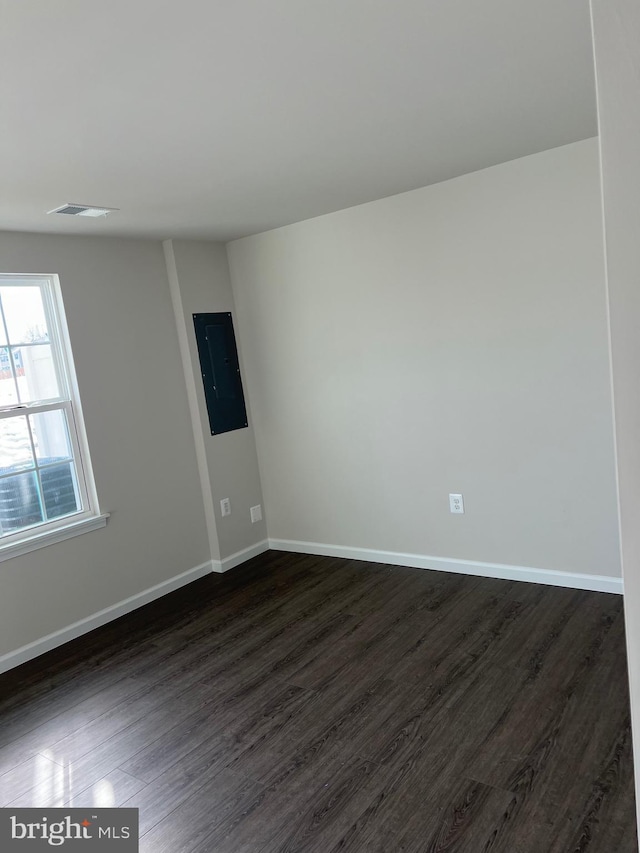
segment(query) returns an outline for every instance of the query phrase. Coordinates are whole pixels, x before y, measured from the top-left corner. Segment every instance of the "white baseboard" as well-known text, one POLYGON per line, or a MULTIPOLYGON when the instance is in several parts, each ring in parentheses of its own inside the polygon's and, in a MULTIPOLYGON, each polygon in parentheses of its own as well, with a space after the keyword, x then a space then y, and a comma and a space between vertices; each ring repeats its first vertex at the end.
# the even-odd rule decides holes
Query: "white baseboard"
POLYGON ((0 657, 0 674, 30 660, 111 621, 184 586, 197 579, 213 572, 212 562, 208 561, 115 604, 60 630, 43 637, 16 650, 0 657))
POLYGON ((7 671, 110 622, 208 574, 225 572, 268 550, 270 545, 266 539, 220 560, 212 560, 204 563, 100 611, 58 631, 45 636, 14 651, 0 657, 0 673, 7 671))
POLYGON ((435 570, 500 579, 521 581, 602 592, 623 594, 623 583, 620 577, 595 575, 482 562, 420 555, 396 552, 380 551, 321 543, 276 539, 269 539, 269 547, 274 550, 347 558, 386 564, 399 565, 423 569, 435 570))
POLYGON ((212 560, 213 572, 219 573, 223 573, 249 560, 250 559, 263 553, 269 549, 269 542, 265 539, 260 542, 239 551, 221 560, 212 560))
POLYGON ((59 630, 0 657, 0 673, 7 671, 110 622, 212 572, 223 573, 270 549, 291 552, 348 558, 378 563, 444 571, 499 579, 514 580, 618 594, 623 592, 622 579, 617 577, 586 574, 427 556, 397 552, 391 552, 292 540, 271 539, 262 541, 220 560, 208 561, 59 630))

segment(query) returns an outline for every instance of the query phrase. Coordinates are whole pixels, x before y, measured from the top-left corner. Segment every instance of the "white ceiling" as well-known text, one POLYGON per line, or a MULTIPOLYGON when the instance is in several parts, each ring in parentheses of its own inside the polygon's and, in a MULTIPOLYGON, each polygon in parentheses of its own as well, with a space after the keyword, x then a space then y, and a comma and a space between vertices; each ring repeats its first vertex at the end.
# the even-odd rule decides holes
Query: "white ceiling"
POLYGON ((226 239, 249 234, 421 186, 597 134, 588 0, 0 0, 0 228, 52 232, 226 239), (120 212, 99 220, 45 215, 66 201, 120 208, 120 212))

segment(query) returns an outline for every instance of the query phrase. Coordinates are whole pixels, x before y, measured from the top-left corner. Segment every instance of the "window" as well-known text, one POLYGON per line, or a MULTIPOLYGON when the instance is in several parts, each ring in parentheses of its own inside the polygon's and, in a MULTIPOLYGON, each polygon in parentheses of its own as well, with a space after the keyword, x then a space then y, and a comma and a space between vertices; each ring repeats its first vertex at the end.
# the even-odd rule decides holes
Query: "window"
POLYGON ((95 527, 104 525, 107 517, 99 516, 81 415, 57 276, 0 276, 0 557, 8 557, 86 530, 88 520, 95 527))

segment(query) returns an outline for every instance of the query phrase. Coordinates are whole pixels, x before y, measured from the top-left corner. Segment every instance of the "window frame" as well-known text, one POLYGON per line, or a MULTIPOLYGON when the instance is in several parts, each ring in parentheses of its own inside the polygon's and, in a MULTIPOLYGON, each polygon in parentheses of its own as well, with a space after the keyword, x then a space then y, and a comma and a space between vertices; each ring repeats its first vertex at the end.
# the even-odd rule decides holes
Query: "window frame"
MULTIPOLYGON (((72 459, 75 470, 74 489, 81 507, 79 511, 53 519, 45 520, 0 537, 0 562, 41 547, 105 526, 109 514, 100 513, 85 427, 59 278, 56 274, 1 273, 0 287, 38 286, 40 289, 49 336, 55 375, 58 383, 58 396, 44 400, 0 406, 0 420, 22 417, 52 411, 62 411, 66 421, 72 459)), ((0 326, 8 343, 0 345, 7 347, 10 368, 15 383, 17 376, 12 350, 6 320, 0 314, 0 326)), ((24 471, 35 471, 38 479, 39 501, 43 501, 41 474, 37 456, 33 455, 35 467, 24 471)))

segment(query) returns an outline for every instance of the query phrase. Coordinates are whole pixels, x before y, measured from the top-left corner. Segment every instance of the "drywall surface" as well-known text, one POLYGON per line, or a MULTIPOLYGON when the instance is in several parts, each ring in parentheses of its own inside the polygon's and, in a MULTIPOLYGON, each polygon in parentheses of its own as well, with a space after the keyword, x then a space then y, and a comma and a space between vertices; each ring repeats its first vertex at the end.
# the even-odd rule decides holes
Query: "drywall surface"
POLYGON ((101 511, 112 513, 107 527, 0 563, 0 655, 6 654, 210 560, 191 424, 162 247, 159 242, 3 233, 0 237, 0 269, 8 273, 57 273, 60 277, 101 511))
MULTIPOLYGON (((215 312, 235 312, 225 246, 221 243, 173 240, 164 242, 164 247, 178 327, 182 336, 181 346, 186 381, 188 390, 207 520, 210 531, 214 528, 218 543, 218 552, 211 546, 214 559, 224 559, 266 539, 265 520, 253 524, 250 519, 250 507, 263 503, 253 427, 249 418, 249 427, 211 436, 192 317, 194 313, 215 312), (223 498, 230 498, 232 515, 222 517, 220 503, 223 498)), ((237 340, 242 372, 242 356, 240 344, 237 340)), ((250 415, 249 401, 246 408, 250 415)))
POLYGON ((598 104, 602 160, 607 265, 620 511, 622 563, 625 592, 626 626, 635 752, 636 792, 640 798, 640 524, 640 333, 640 162, 638 158, 640 147, 640 9, 634 0, 592 0, 598 104))
POLYGON ((597 141, 593 138, 432 186, 236 241, 227 246, 271 539, 293 540, 619 577, 612 424, 597 141), (448 494, 463 493, 466 514, 450 515, 448 494))

